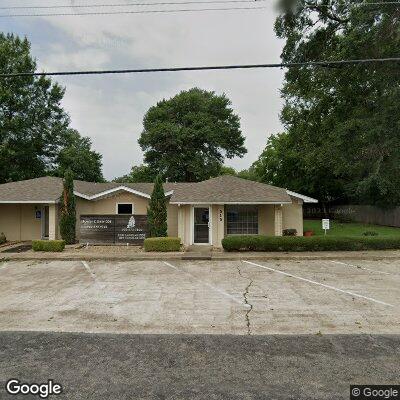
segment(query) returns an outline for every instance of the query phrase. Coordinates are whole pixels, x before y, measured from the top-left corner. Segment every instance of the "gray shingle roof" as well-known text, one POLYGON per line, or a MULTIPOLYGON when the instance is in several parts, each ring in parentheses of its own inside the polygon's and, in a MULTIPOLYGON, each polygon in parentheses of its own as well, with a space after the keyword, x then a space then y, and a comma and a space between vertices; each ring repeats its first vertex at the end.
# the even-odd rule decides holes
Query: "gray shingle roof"
POLYGON ((15 182, 6 183, 0 185, 0 202, 53 202, 58 201, 61 195, 63 186, 62 179, 55 177, 43 177, 39 178, 15 182))
POLYGON ((221 204, 228 203, 292 203, 290 197, 284 189, 257 182, 251 181, 228 175, 224 175, 201 182, 197 183, 188 183, 179 185, 175 188, 171 199, 171 203, 217 203, 221 204))
MULTIPOLYGON (((247 203, 291 203, 291 200, 285 189, 226 175, 196 183, 165 183, 164 187, 166 192, 173 190, 171 201, 173 203, 247 203)), ((55 177, 43 177, 34 179, 3 184, 0 185, 0 202, 55 202, 60 198, 62 191, 62 179, 55 177)), ((109 190, 124 186, 147 195, 152 195, 153 183, 96 183, 80 181, 75 181, 75 191, 87 197, 98 195, 109 190)))

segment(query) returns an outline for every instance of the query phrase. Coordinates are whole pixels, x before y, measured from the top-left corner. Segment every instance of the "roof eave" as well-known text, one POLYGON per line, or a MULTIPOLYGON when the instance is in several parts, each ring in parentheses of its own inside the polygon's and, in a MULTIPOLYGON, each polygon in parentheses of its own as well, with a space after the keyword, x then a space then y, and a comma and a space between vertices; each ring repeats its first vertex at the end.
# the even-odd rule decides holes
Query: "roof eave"
POLYGON ((287 194, 290 196, 298 198, 303 200, 303 202, 308 203, 318 203, 318 200, 301 194, 288 190, 286 190, 287 194))
POLYGON ((0 204, 56 204, 60 201, 58 200, 29 200, 25 201, 17 200, 18 201, 10 200, 0 200, 0 204))
MULTIPOLYGON (((110 189, 103 191, 91 196, 85 194, 78 191, 74 191, 75 196, 91 201, 92 200, 96 200, 107 195, 115 193, 119 191, 124 191, 149 199, 152 197, 148 194, 125 186, 118 186, 118 187, 110 189)), ((170 196, 173 194, 173 190, 172 190, 165 193, 165 197, 170 196)))
POLYGON ((288 204, 292 204, 292 202, 285 201, 263 202, 252 201, 248 202, 235 201, 235 202, 229 201, 231 202, 222 201, 214 202, 192 201, 173 201, 169 203, 171 204, 180 205, 226 205, 224 204, 231 205, 275 205, 288 204))

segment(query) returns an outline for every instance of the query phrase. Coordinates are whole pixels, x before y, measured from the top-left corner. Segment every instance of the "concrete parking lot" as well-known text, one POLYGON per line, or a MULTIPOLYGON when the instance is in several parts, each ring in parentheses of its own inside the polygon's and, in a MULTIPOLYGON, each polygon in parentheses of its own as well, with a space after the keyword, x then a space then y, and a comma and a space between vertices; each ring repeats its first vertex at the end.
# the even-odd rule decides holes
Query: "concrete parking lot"
POLYGON ((400 332, 400 260, 367 261, 359 260, 352 262, 334 259, 306 261, 240 261, 138 261, 109 263, 98 261, 12 261, 0 263, 0 331, 57 331, 97 333, 214 334, 261 335, 272 334, 395 334, 400 332))

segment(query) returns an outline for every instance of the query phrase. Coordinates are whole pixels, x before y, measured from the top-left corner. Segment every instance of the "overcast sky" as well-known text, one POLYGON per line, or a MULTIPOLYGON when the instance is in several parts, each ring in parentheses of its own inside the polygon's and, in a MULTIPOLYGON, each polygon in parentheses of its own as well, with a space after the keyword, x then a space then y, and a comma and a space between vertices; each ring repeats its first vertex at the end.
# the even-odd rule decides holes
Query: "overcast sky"
MULTIPOLYGON (((256 3, 268 7, 262 10, 216 11, 197 13, 46 17, 1 19, 1 30, 27 36, 32 44, 32 53, 37 58, 39 69, 55 71, 66 70, 185 66, 278 62, 283 43, 274 36, 273 25, 276 16, 271 1, 256 3)), ((220 93, 226 93, 240 117, 248 151, 246 157, 228 160, 226 164, 238 169, 247 168, 258 156, 264 147, 268 136, 281 130, 279 115, 282 104, 279 90, 282 85, 283 71, 276 69, 261 70, 186 72, 110 76, 74 77, 57 77, 58 82, 67 88, 63 106, 71 117, 72 126, 91 138, 95 149, 103 155, 103 167, 105 178, 110 179, 128 173, 133 164, 140 164, 144 158, 137 141, 142 129, 142 119, 148 108, 163 98, 169 98, 181 91, 195 86, 220 93)), ((134 3, 136 0, 2 0, 2 6, 59 5, 134 3)), ((55 11, 73 12, 94 11, 75 8, 55 11)), ((132 10, 138 7, 114 8, 114 10, 132 10)), ((36 10, 15 10, 19 12, 39 12, 36 10)), ((166 9, 168 6, 154 6, 153 9, 166 9)), ((197 7, 184 5, 176 8, 197 7)), ((11 11, 0 10, 0 15, 11 11)), ((237 7, 249 5, 233 4, 237 7)), ((147 2, 160 0, 142 0, 147 2)))

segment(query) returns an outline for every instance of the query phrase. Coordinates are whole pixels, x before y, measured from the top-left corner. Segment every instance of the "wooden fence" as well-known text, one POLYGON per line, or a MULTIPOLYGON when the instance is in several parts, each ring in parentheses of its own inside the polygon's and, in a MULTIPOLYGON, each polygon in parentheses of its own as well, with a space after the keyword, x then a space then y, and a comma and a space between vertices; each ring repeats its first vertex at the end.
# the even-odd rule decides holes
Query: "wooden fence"
POLYGON ((400 227, 400 207, 390 208, 380 208, 375 206, 361 205, 351 205, 329 206, 324 210, 321 206, 310 205, 304 208, 304 218, 329 218, 337 220, 350 221, 387 226, 400 227))

